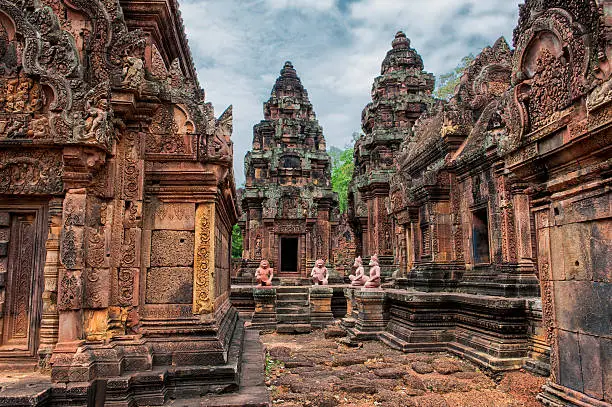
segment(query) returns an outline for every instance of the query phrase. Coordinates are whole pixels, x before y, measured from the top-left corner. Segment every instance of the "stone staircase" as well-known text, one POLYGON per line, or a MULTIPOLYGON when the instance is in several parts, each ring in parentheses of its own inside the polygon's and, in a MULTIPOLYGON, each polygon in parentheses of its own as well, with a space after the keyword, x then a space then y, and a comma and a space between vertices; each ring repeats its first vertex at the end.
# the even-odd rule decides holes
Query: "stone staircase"
POLYGON ((278 333, 306 333, 311 332, 312 328, 310 321, 309 287, 299 286, 280 286, 276 288, 276 309, 277 327, 276 329, 278 333))

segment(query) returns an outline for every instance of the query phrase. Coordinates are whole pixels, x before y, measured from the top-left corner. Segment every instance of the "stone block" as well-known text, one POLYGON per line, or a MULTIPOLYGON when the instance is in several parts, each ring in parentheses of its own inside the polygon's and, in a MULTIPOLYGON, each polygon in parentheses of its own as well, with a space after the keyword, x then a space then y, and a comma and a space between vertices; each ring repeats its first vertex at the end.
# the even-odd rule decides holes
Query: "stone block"
POLYGON ((612 285, 606 283, 574 281, 560 281, 554 283, 554 293, 556 318, 557 326, 562 329, 574 331, 579 331, 596 336, 605 335, 609 335, 612 329, 612 322, 610 318, 612 314, 612 285))
POLYGON ((314 327, 324 327, 333 323, 334 317, 331 308, 331 302, 333 295, 333 290, 331 287, 323 286, 314 286, 310 288, 310 313, 311 325, 314 327))
MULTIPOLYGON (((563 250, 562 255, 565 272, 565 279, 570 280, 577 280, 582 281, 589 280, 592 273, 592 269, 590 249, 590 225, 587 223, 577 223, 562 226, 561 238, 563 243, 563 250)), ((561 255, 553 252, 553 257, 558 257, 561 255)))
POLYGON ((606 338, 600 338, 600 347, 602 360, 601 361, 601 365, 603 376, 603 390, 604 400, 608 402, 612 402, 612 339, 606 338))
POLYGON ((612 279, 612 220, 601 220, 603 221, 593 222, 591 226, 592 228, 590 243, 590 250, 593 269, 592 272, 593 280, 602 282, 611 283, 612 279))
POLYGON ((584 387, 582 379, 580 359, 580 351, 578 339, 578 334, 563 330, 558 330, 559 365, 560 375, 559 380, 561 385, 562 385, 577 391, 582 392, 584 387))
POLYGON ((160 203, 155 210, 153 229, 172 230, 194 230, 195 226, 195 203, 160 203))
POLYGON ((580 359, 583 383, 584 385, 584 393, 597 399, 603 399, 603 376, 600 343, 599 338, 588 335, 579 334, 580 359))
POLYGON ((157 230, 152 232, 151 245, 151 258, 150 263, 151 267, 177 267, 181 266, 188 267, 193 265, 194 259, 194 233, 189 231, 157 230))
POLYGON ((185 267, 152 267, 147 271, 146 290, 145 297, 146 303, 153 304, 190 304, 193 299, 193 269, 185 267))
POLYGON ((86 308, 105 308, 109 306, 109 297, 111 288, 110 279, 110 269, 105 269, 89 268, 84 271, 84 286, 85 291, 84 302, 86 308))

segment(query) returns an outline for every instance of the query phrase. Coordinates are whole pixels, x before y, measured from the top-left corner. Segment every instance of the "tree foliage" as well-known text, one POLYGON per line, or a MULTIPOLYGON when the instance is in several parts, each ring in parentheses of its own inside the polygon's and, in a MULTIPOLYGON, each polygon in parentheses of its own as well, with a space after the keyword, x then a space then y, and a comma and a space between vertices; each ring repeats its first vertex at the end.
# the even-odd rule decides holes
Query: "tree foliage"
POLYGON ((354 167, 353 154, 353 148, 347 148, 343 150, 333 147, 330 150, 330 155, 332 155, 332 190, 337 193, 339 198, 339 208, 341 213, 347 212, 348 206, 348 187, 352 177, 354 167))
POLYGON ((476 57, 472 53, 462 58, 461 62, 453 71, 440 75, 437 79, 436 88, 434 92, 434 96, 439 99, 449 100, 454 94, 456 86, 458 85, 463 74, 466 69, 476 57))
POLYGON ((231 243, 232 247, 232 258, 241 258, 243 249, 243 240, 241 231, 239 226, 237 224, 233 226, 231 243))

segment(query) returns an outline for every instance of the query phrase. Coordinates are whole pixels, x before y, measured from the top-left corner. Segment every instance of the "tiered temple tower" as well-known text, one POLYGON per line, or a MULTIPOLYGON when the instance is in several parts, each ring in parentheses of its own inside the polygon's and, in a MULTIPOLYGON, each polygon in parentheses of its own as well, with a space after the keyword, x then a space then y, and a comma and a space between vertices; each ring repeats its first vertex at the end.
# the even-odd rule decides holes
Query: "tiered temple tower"
POLYGON ((286 62, 272 90, 270 99, 264 104, 264 120, 254 126, 253 148, 245 157, 246 186, 242 201, 244 216, 241 223, 244 239, 243 258, 249 260, 248 270, 254 269, 261 259, 268 259, 279 277, 306 278, 315 260, 321 258, 327 261, 331 258, 331 231, 337 216, 338 199, 331 186, 331 159, 327 152, 322 129, 317 120, 307 93, 290 62, 286 62))
POLYGON ((355 232, 357 243, 357 254, 368 257, 378 253, 384 275, 393 272, 395 260, 393 255, 396 242, 394 228, 389 212, 389 181, 395 170, 394 161, 402 141, 411 135, 411 128, 416 120, 432 103, 433 99, 431 95, 434 88, 435 79, 432 74, 425 72, 421 56, 410 45, 410 41, 401 30, 396 35, 392 43, 392 48, 387 54, 382 64, 381 75, 375 79, 372 90, 372 102, 365 107, 362 114, 362 122, 363 134, 355 144, 355 170, 349 190, 349 215, 355 232))

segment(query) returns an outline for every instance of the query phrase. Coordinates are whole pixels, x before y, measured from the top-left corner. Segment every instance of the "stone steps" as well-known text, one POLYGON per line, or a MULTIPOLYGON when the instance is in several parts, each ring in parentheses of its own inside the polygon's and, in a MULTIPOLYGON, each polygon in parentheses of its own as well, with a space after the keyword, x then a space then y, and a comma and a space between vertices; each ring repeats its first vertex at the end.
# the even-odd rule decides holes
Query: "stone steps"
POLYGON ((276 310, 277 332, 282 333, 306 333, 312 330, 310 318, 310 308, 309 287, 287 287, 285 286, 276 288, 277 297, 276 300, 276 310))

